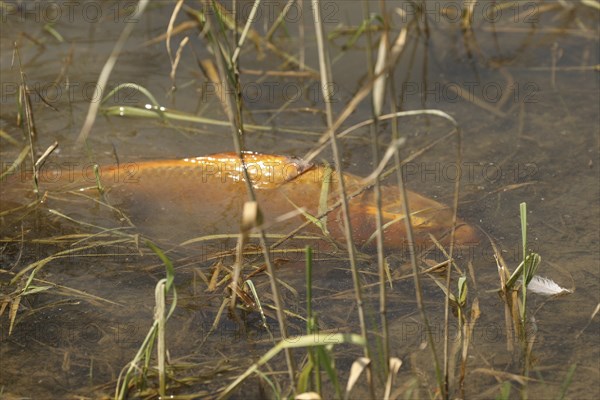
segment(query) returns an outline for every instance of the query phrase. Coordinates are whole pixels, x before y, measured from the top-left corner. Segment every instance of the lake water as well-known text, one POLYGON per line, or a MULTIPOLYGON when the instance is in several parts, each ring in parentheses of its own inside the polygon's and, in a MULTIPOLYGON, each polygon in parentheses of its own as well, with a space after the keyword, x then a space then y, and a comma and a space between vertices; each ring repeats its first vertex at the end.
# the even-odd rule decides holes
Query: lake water
MULTIPOLYGON (((384 14, 378 2, 368 2, 371 14, 386 15, 392 44, 406 27, 406 46, 386 78, 388 85, 384 113, 390 112, 392 95, 399 110, 438 109, 452 116, 461 128, 462 158, 457 159, 455 134, 430 148, 426 147, 453 130, 447 119, 431 116, 399 117, 397 132, 408 139, 399 151, 408 188, 451 205, 456 179, 460 176, 459 216, 482 231, 482 244, 461 250, 456 261, 464 271, 470 261, 469 304, 477 296, 482 311, 474 330, 463 391, 467 398, 497 397, 504 381, 513 386, 509 398, 518 398, 523 386, 515 376, 524 373, 518 350, 507 352, 503 303, 497 292, 500 279, 486 234, 494 240, 512 271, 522 258, 519 203, 527 202, 529 247, 543 257, 539 274, 575 292, 558 298, 528 295, 532 348, 527 391, 530 398, 555 398, 560 394, 571 367, 576 366, 565 398, 599 398, 600 325, 594 311, 600 302, 599 89, 598 2, 474 2, 470 26, 461 25, 464 2, 425 2, 419 12, 411 2, 386 2, 384 14)), ((37 135, 34 145, 36 157, 55 141, 60 145, 47 161, 60 167, 189 157, 234 150, 231 130, 221 102, 222 88, 206 79, 206 61, 216 58, 192 15, 203 6, 187 1, 175 21, 176 29, 171 38, 171 56, 174 60, 185 37, 174 78, 164 36, 175 4, 152 1, 143 15, 132 21, 135 2, 82 2, 78 4, 2 1, 0 40, 1 107, 0 114, 2 172, 8 169, 29 142, 25 128, 17 125, 18 91, 22 80, 14 50, 16 42, 31 101, 37 135), (168 110, 205 118, 194 123, 173 119, 98 116, 84 148, 76 143, 102 68, 126 24, 135 24, 108 80, 109 89, 128 82, 146 89, 168 110)), ((163 264, 140 240, 98 228, 102 219, 88 203, 84 208, 70 205, 53 214, 43 207, 1 217, 0 281, 0 392, 7 398, 63 398, 112 396, 120 371, 133 358, 153 321, 155 283, 165 276, 163 264), (35 266, 37 270, 27 295, 19 296, 35 266)), ((315 149, 328 124, 318 76, 318 55, 310 3, 294 4, 269 45, 264 38, 285 2, 262 3, 247 42, 239 56, 246 150, 301 156, 315 149)), ((226 312, 213 328, 224 298, 224 284, 210 292, 206 287, 217 261, 230 268, 235 238, 207 247, 164 248, 176 267, 177 308, 166 325, 172 377, 170 393, 211 398, 273 346, 257 311, 243 314, 244 330, 226 312)), ((405 257, 387 252, 394 283, 388 294, 391 355, 404 360, 395 387, 404 399, 432 396, 436 389, 430 350, 420 348, 426 337, 415 301, 413 281, 405 257)), ((333 72, 333 113, 337 118, 360 88, 369 81, 367 33, 357 30, 366 15, 360 2, 321 2, 322 15, 333 72)), ((359 332, 350 268, 343 251, 334 253, 316 248, 314 306, 322 332, 359 332)), ((272 255, 281 268, 277 277, 289 285, 281 288, 292 334, 304 333, 306 311, 302 253, 284 248, 272 255)), ((373 171, 369 128, 361 128, 340 140, 343 169, 364 177, 373 171)), ((438 352, 443 342, 444 294, 431 278, 423 277, 424 297, 438 352)), ((365 286, 367 320, 374 333, 378 324, 377 259, 369 254, 359 261, 365 286)), ((114 94, 102 107, 144 107, 151 102, 139 90, 127 89, 114 94)), ((362 351, 344 345, 335 356, 344 383, 352 362, 362 351)), ((342 129, 373 117, 368 96, 344 122, 342 129)), ((241 387, 240 396, 269 396, 272 389, 255 378, 241 387)), ((252 278, 263 303, 273 304, 268 279, 264 273, 252 278)), ((378 126, 381 154, 392 140, 393 124, 387 119, 378 126)), ((383 24, 376 17, 370 23, 375 58, 383 24)), ((272 378, 286 382, 283 357, 272 364, 272 378)), ((267 324, 277 334, 275 312, 267 307, 267 324)), ((242 22, 248 14, 252 1, 238 4, 242 22)), ((334 163, 329 146, 316 159, 334 163)), ((248 265, 262 265, 261 257, 248 255, 248 265)), ((156 388, 159 380, 152 374, 147 387, 156 388)), ((24 168, 31 167, 30 157, 25 153, 24 168)), ((154 396, 150 388, 136 396, 154 396)), ((462 396, 454 384, 452 395, 462 396)))

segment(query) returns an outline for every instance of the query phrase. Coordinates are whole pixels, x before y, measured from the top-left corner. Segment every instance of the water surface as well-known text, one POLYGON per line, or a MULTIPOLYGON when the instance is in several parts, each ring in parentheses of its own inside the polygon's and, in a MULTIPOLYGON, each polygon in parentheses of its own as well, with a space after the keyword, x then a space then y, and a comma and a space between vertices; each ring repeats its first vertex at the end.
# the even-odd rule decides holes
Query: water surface
MULTIPOLYGON (((519 203, 527 202, 530 247, 542 256, 541 274, 575 291, 568 296, 552 299, 532 295, 528 305, 535 339, 528 391, 531 398, 556 397, 572 365, 577 365, 567 398, 598 398, 599 318, 589 319, 599 302, 599 145, 598 12, 582 3, 509 2, 493 17, 483 2, 474 8, 471 29, 464 31, 454 15, 458 2, 438 3, 426 16, 416 13, 409 2, 386 3, 393 41, 404 26, 409 29, 405 49, 388 80, 392 83, 397 104, 402 110, 439 109, 455 117, 462 130, 462 159, 457 160, 454 135, 406 164, 403 171, 409 188, 451 205, 456 174, 462 176, 459 215, 494 238, 511 269, 521 260, 519 203)), ((4 393, 14 396, 59 397, 112 395, 119 371, 131 360, 152 322, 155 283, 165 275, 161 261, 140 243, 39 210, 33 210, 20 220, 2 219, 2 299, 23 287, 29 274, 9 285, 14 276, 32 263, 62 251, 77 248, 49 262, 38 271, 34 285, 45 290, 22 297, 11 334, 7 307, 1 318, 0 381, 4 393)), ((98 117, 84 150, 75 146, 98 74, 120 34, 128 14, 123 3, 101 3, 102 17, 92 15, 98 2, 83 2, 70 18, 66 12, 54 20, 45 14, 46 5, 31 9, 29 3, 7 3, 2 13, 0 71, 2 78, 0 127, 13 141, 0 138, 2 170, 11 165, 28 140, 16 121, 19 72, 12 64, 15 40, 30 91, 37 133, 35 148, 38 156, 56 140, 60 145, 49 161, 61 166, 186 157, 234 150, 229 126, 142 118, 98 117), (48 21, 63 41, 51 35, 45 26, 48 21)), ((233 239, 209 248, 167 249, 176 266, 177 308, 168 325, 169 355, 180 376, 191 377, 188 387, 175 389, 175 393, 215 393, 272 346, 258 313, 243 314, 245 330, 227 316, 211 328, 224 297, 223 287, 208 292, 206 282, 218 260, 230 267, 232 256, 212 257, 218 251, 229 252, 236 246, 233 239)), ((319 83, 308 68, 319 69, 309 4, 303 4, 300 16, 275 33, 272 44, 304 61, 308 72, 289 77, 279 72, 300 71, 263 45, 248 44, 240 54, 245 123, 263 128, 246 130, 245 145, 250 150, 302 156, 314 148, 327 126, 319 83), (304 23, 304 40, 299 33, 300 21, 304 23)), ((207 82, 198 61, 213 58, 196 27, 172 37, 173 55, 184 37, 189 37, 173 82, 164 40, 153 40, 165 33, 173 4, 154 2, 137 23, 112 73, 109 87, 128 81, 147 88, 164 107, 220 121, 227 121, 214 85, 207 82)), ((486 243, 461 252, 457 260, 463 269, 471 261, 477 283, 470 282, 470 296, 478 296, 482 314, 475 329, 464 394, 471 398, 494 398, 500 391, 499 382, 484 369, 521 374, 519 355, 506 351, 503 305, 495 291, 500 285, 491 247, 486 243)), ((337 116, 368 77, 366 39, 350 40, 363 16, 360 3, 323 3, 335 84, 333 109, 337 116)), ((429 351, 418 350, 425 336, 416 308, 412 278, 398 279, 388 294, 392 355, 403 359, 399 387, 417 376, 433 378, 429 351)), ((315 306, 323 331, 358 332, 351 277, 344 255, 316 249, 315 306)), ((408 139, 400 154, 406 158, 450 132, 451 124, 439 118, 412 117, 398 119, 398 131, 408 139)), ((281 266, 279 277, 291 286, 282 293, 288 309, 305 316, 303 256, 291 250, 272 254, 281 266)), ((363 177, 373 170, 368 129, 361 129, 340 141, 344 168, 363 177)), ((443 294, 432 280, 424 280, 424 293, 438 348, 442 347, 443 294)), ((370 321, 377 322, 376 261, 372 256, 361 261, 370 321)), ((149 101, 137 91, 123 91, 106 104, 143 107, 149 101)), ((410 272, 401 254, 387 254, 395 279, 410 272)), ((365 100, 343 125, 347 126, 371 118, 371 105, 365 100)), ((360 352, 346 348, 339 354, 338 369, 345 372, 360 352)), ((388 121, 378 126, 382 152, 391 139, 392 124, 388 121)), ((271 25, 266 6, 253 27, 262 35, 271 25)), ((271 305, 269 281, 260 275, 252 279, 271 305)), ((292 316, 289 330, 301 334, 306 323, 292 316)), ((89 216, 90 209, 68 215, 77 222, 89 216)), ((278 333, 273 311, 267 318, 271 330, 278 333)), ((247 384, 245 393, 258 395, 258 385, 247 384)), ((248 256, 248 264, 262 265, 260 256, 248 256)), ((422 378, 424 387, 434 390, 435 382, 422 378)), ((318 156, 333 162, 330 149, 318 156)), ((375 43, 382 31, 374 30, 370 35, 375 43)), ((381 13, 376 3, 370 3, 371 12, 381 13)), ((521 385, 512 380, 514 397, 521 385)), ((176 22, 192 20, 182 13, 176 22)))

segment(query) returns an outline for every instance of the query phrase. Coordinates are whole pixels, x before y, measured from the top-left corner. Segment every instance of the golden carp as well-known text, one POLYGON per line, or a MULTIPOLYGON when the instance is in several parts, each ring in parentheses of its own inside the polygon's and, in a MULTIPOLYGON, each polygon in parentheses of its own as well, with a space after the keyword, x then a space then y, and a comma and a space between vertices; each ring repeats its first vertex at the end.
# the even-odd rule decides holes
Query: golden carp
MULTIPOLYGON (((48 168, 41 171, 39 177, 40 192, 48 192, 45 202, 62 201, 71 204, 70 209, 89 208, 91 213, 104 201, 132 222, 142 232, 161 239, 181 240, 208 235, 239 233, 243 203, 249 199, 244 179, 242 162, 235 153, 221 153, 207 156, 172 160, 147 161, 101 167, 95 172, 93 168, 48 168), (89 200, 97 198, 102 189, 101 202, 89 200)), ((356 193, 349 201, 353 238, 357 248, 375 249, 376 211, 373 188, 364 189, 360 178, 347 172, 342 175, 323 166, 306 163, 300 158, 245 152, 244 161, 262 213, 264 225, 269 233, 287 234, 306 221, 308 215, 317 217, 324 208, 331 210, 323 221, 323 230, 312 223, 301 233, 322 235, 327 231, 336 242, 345 243, 343 223, 337 179, 345 179, 348 194, 356 193)), ((452 211, 449 207, 413 192, 407 192, 416 246, 431 246, 430 234, 446 244, 452 225, 452 211)), ((384 227, 384 247, 391 250, 406 250, 407 243, 402 200, 397 187, 382 185, 382 212, 384 227)), ((24 204, 34 198, 30 177, 19 180, 18 175, 3 183, 1 209, 6 209, 8 203, 24 204)), ((478 242, 474 228, 458 219, 455 240, 456 244, 462 246, 478 242)))

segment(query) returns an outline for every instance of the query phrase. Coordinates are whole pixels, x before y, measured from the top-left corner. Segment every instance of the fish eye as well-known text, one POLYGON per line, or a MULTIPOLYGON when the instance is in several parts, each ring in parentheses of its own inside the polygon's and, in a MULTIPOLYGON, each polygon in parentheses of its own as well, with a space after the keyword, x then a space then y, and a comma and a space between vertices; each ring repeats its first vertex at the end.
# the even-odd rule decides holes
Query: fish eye
POLYGON ((399 214, 403 214, 403 206, 401 202, 397 201, 398 202, 394 202, 386 204, 382 207, 383 211, 387 212, 388 213, 399 214))

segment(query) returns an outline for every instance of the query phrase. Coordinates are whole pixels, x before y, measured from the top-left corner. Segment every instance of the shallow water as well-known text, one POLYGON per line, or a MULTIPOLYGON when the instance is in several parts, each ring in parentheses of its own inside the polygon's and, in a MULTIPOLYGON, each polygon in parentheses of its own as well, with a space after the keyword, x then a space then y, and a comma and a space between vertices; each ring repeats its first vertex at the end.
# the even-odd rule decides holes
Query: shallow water
MULTIPOLYGON (((575 292, 552 300, 532 294, 528 301, 535 339, 528 391, 531 398, 556 397, 571 365, 578 365, 566 398, 598 398, 599 317, 589 320, 599 301, 599 133, 598 17, 590 7, 576 2, 567 10, 558 3, 509 2, 496 19, 484 13, 484 3, 474 9, 472 32, 463 33, 450 12, 458 3, 448 2, 445 16, 432 9, 426 22, 418 15, 419 31, 411 27, 406 47, 394 71, 395 96, 404 110, 435 108, 453 115, 462 129, 462 160, 457 161, 454 139, 448 139, 405 165, 404 172, 409 188, 451 205, 458 166, 462 177, 459 215, 494 238, 511 270, 521 259, 519 204, 527 201, 530 248, 542 255, 541 273, 575 292)), ((75 224, 56 214, 34 209, 21 221, 2 219, 2 296, 7 296, 25 283, 8 284, 14 275, 36 261, 61 251, 67 253, 43 266, 36 274, 35 286, 50 288, 22 297, 11 335, 7 307, 1 317, 0 384, 7 396, 59 397, 112 395, 118 373, 134 355, 152 322, 155 283, 164 276, 164 266, 145 246, 114 233, 98 235, 98 228, 75 224), (89 237, 58 237, 75 233, 96 235, 89 237)), ((61 43, 44 30, 47 9, 5 9, 2 15, 0 70, 2 82, 0 128, 17 141, 17 145, 2 138, 1 163, 5 171, 27 142, 15 122, 18 70, 11 68, 13 42, 17 40, 32 99, 38 137, 35 150, 40 154, 56 139, 60 144, 49 163, 110 163, 203 155, 233 149, 230 127, 112 116, 97 118, 85 150, 73 147, 88 108, 91 88, 122 29, 125 16, 123 3, 103 3, 102 19, 91 14, 97 2, 85 2, 71 20, 65 13, 52 26, 65 40, 61 43), (40 94, 55 108, 46 107, 40 94)), ((181 377, 194 377, 185 393, 216 392, 272 346, 258 313, 243 314, 245 331, 226 315, 213 333, 211 326, 224 297, 223 290, 205 291, 215 251, 227 252, 222 264, 231 266, 235 239, 210 248, 164 249, 175 263, 178 306, 168 325, 168 352, 181 377)), ((288 71, 281 58, 265 49, 263 57, 251 44, 241 54, 245 123, 267 127, 264 131, 249 129, 244 139, 247 149, 302 156, 314 148, 326 125, 318 84, 312 79, 263 74, 268 71, 288 71)), ((135 28, 111 76, 110 87, 130 81, 149 89, 164 107, 223 121, 227 120, 213 87, 206 82, 196 60, 210 58, 205 41, 193 29, 172 39, 173 54, 184 35, 190 35, 176 75, 177 90, 169 93, 171 69, 164 42, 143 45, 166 31, 172 5, 154 2, 135 28)), ((470 398, 494 398, 500 391, 498 382, 485 369, 521 374, 519 356, 506 351, 503 305, 496 293, 499 278, 489 245, 465 249, 457 261, 463 269, 471 260, 477 284, 469 283, 469 296, 478 296, 482 314, 476 325, 464 393, 470 398)), ((419 375, 428 389, 435 390, 429 352, 418 350, 426 336, 415 305, 412 278, 397 279, 388 295, 392 354, 403 359, 399 387, 419 375)), ((323 331, 358 332, 351 277, 344 254, 316 249, 315 308, 323 331)), ((344 51, 352 34, 341 34, 330 41, 335 83, 334 112, 339 113, 367 78, 365 39, 344 51)), ((282 264, 279 277, 294 289, 283 289, 285 304, 292 311, 305 316, 303 255, 284 248, 272 256, 282 264)), ((408 138, 401 155, 407 157, 452 130, 450 124, 438 118, 400 118, 399 131, 408 138)), ((341 141, 344 168, 364 177, 373 170, 367 128, 341 141)), ((304 3, 305 42, 297 38, 298 24, 289 23, 290 38, 278 31, 273 44, 296 55, 304 47, 307 66, 318 69, 309 5, 304 3)), ((360 4, 324 3, 326 31, 337 32, 361 22, 360 4)), ((442 346, 443 294, 431 280, 424 279, 424 293, 438 348, 442 346)), ((387 4, 392 24, 392 41, 415 13, 409 3, 387 4)), ((149 101, 138 92, 126 91, 108 104, 142 106, 149 101)), ((378 321, 376 288, 370 285, 366 290, 368 319, 378 321)), ((360 262, 366 284, 376 284, 376 262, 372 257, 360 262)), ((390 253, 388 260, 396 279, 410 273, 405 261, 390 253)), ((359 352, 347 347, 338 354, 338 369, 345 372, 359 352)), ((371 118, 370 104, 363 102, 344 126, 371 118)), ((266 275, 253 278, 264 303, 272 304, 266 275)), ((381 122, 382 151, 391 138, 391 123, 381 122)), ((254 26, 261 34, 271 23, 265 10, 254 26)), ((291 332, 302 333, 305 321, 290 317, 291 332)), ((244 385, 246 393, 260 395, 257 383, 244 385)), ((278 332, 272 309, 266 319, 273 332, 278 332)), ((262 265, 260 256, 248 256, 250 265, 262 265)), ((513 381, 511 396, 517 397, 520 385, 513 381)), ((333 162, 329 149, 319 156, 333 162)), ((273 368, 285 368, 280 359, 273 368)))

